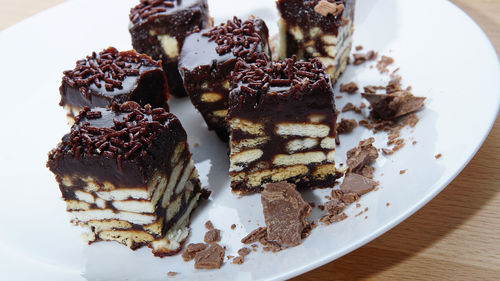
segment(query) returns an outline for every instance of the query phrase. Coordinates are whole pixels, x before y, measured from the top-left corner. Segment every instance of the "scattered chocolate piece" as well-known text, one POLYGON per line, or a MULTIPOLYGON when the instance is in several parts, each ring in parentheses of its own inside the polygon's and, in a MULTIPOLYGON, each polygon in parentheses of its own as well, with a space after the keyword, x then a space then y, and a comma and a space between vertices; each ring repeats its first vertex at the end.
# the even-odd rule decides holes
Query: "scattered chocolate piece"
POLYGON ((386 204, 386 207, 389 207, 390 205, 390 203, 388 201, 386 204))
POLYGON ((341 199, 343 195, 343 191, 338 189, 333 189, 331 195, 332 193, 332 198, 335 199, 339 200, 341 199))
POLYGON ((340 92, 345 92, 349 94, 353 94, 359 89, 356 83, 354 82, 350 82, 346 84, 340 84, 340 92))
POLYGON ((225 253, 225 249, 217 243, 212 243, 210 247, 202 251, 196 253, 195 258, 195 263, 194 265, 196 269, 211 269, 220 268, 222 264, 224 257, 225 253))
POLYGON ((318 208, 322 211, 326 210, 325 209, 324 205, 320 205, 322 204, 318 205, 318 208))
POLYGON ((351 132, 357 127, 357 123, 356 120, 352 119, 345 119, 343 117, 339 123, 337 123, 337 133, 340 134, 346 134, 351 132))
POLYGON ((389 71, 387 68, 387 66, 392 65, 390 64, 394 63, 394 59, 391 57, 386 56, 382 56, 380 60, 378 61, 376 66, 380 73, 388 73, 389 71))
POLYGON ((341 221, 349 217, 344 213, 339 214, 341 215, 332 215, 328 214, 320 218, 320 222, 325 223, 323 224, 328 225, 332 223, 341 221))
POLYGON ((167 273, 167 275, 171 277, 178 275, 178 272, 171 272, 173 271, 167 273))
POLYGON ((309 204, 313 209, 316 205, 315 204, 315 202, 309 202, 309 204))
POLYGON ((221 240, 220 231, 219 229, 212 229, 207 232, 206 233, 204 237, 204 241, 207 243, 211 243, 218 242, 221 240))
POLYGON ((440 153, 436 155, 435 154, 435 159, 440 159, 442 156, 442 154, 440 153))
POLYGON ((359 45, 354 48, 356 49, 354 50, 359 51, 363 49, 363 46, 361 45, 359 45))
POLYGON ((232 231, 233 230, 236 228, 236 224, 232 224, 231 227, 232 231))
POLYGON ((214 227, 211 221, 209 220, 205 222, 205 228, 208 230, 213 230, 214 228, 214 227))
POLYGON ((381 149, 384 155, 391 155, 395 152, 391 149, 387 148, 383 148, 381 149))
POLYGON ((404 91, 399 91, 388 94, 362 93, 362 96, 367 99, 370 103, 372 107, 371 115, 375 118, 386 120, 391 120, 399 117, 416 111, 420 109, 424 106, 425 97, 419 97, 413 96, 410 92, 404 91))
POLYGON ((417 143, 417 141, 413 141, 412 144, 412 145, 416 145, 417 143))
POLYGON ((354 105, 350 102, 349 102, 341 109, 342 113, 349 111, 353 111, 359 114, 361 114, 361 109, 358 107, 354 105))
POLYGON ((368 178, 372 179, 373 177, 373 173, 375 169, 374 167, 370 166, 365 166, 365 168, 364 166, 359 174, 368 178))
POLYGON ((333 199, 325 203, 325 208, 329 213, 333 215, 337 215, 344 211, 345 208, 347 207, 346 204, 337 199, 333 199))
POLYGON ((354 173, 360 173, 366 165, 370 165, 375 162, 378 157, 378 152, 375 146, 371 145, 374 141, 373 137, 360 141, 358 147, 352 149, 347 152, 347 163, 349 170, 354 173))
POLYGON ((244 260, 244 257, 240 256, 236 257, 235 257, 232 262, 234 264, 239 264, 237 265, 243 264, 244 260))
POLYGON ((322 0, 314 7, 314 11, 319 14, 325 17, 330 14, 334 16, 338 16, 341 15, 344 10, 344 5, 341 3, 332 3, 326 0, 322 0))
POLYGON ((344 192, 352 192, 357 194, 360 196, 374 189, 375 186, 379 184, 378 182, 371 179, 358 174, 352 173, 348 173, 345 177, 343 182, 340 187, 344 192))
POLYGON ((358 194, 353 192, 348 192, 350 193, 344 193, 341 199, 341 201, 347 204, 351 204, 359 200, 359 196, 358 194))
POLYGON ((361 204, 360 203, 356 203, 356 208, 360 208, 361 206, 361 204))
POLYGON ((182 257, 185 262, 192 260, 195 257, 196 253, 202 251, 206 249, 208 245, 207 245, 203 243, 190 243, 192 244, 188 244, 185 250, 182 254, 182 257))
POLYGON ((355 65, 359 65, 369 60, 374 60, 377 58, 378 54, 372 50, 370 50, 365 54, 361 53, 357 53, 353 54, 354 59, 353 64, 355 65))
POLYGON ((241 256, 245 256, 249 254, 250 254, 251 250, 249 248, 245 247, 242 248, 238 250, 238 254, 241 256))
POLYGON ((301 236, 302 232, 308 224, 307 219, 311 212, 311 208, 308 203, 304 201, 300 194, 296 189, 296 185, 284 182, 266 184, 262 192, 261 201, 263 208, 264 216, 267 227, 267 239, 271 241, 275 241, 281 245, 288 246, 296 246, 302 243, 301 236))
POLYGON ((266 237, 267 233, 267 228, 265 227, 259 227, 251 232, 241 240, 241 243, 246 244, 248 244, 256 242, 266 237))

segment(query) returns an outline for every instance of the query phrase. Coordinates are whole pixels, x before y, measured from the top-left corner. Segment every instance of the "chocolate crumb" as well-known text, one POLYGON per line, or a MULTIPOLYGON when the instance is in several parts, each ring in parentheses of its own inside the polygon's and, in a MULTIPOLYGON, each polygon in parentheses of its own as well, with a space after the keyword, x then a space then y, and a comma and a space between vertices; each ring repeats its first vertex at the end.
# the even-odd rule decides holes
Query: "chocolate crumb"
POLYGON ((442 154, 440 153, 434 156, 436 160, 437 159, 440 159, 442 156, 442 154))
POLYGON ((301 235, 308 224, 307 219, 311 212, 311 208, 308 203, 304 201, 300 194, 296 189, 295 185, 284 182, 266 184, 261 194, 261 201, 263 208, 264 216, 267 227, 267 239, 271 241, 276 241, 279 245, 290 246, 296 246, 301 244, 301 235))
POLYGON ((227 259, 232 259, 236 256, 230 255, 229 255, 228 254, 227 259))
POLYGON ((359 45, 354 48, 356 49, 354 50, 359 51, 363 49, 363 46, 361 45, 359 45))
POLYGON ((221 240, 220 231, 219 229, 212 229, 205 233, 204 240, 205 242, 210 244, 211 243, 218 242, 221 240))
POLYGON ((365 54, 361 53, 357 53, 353 54, 354 60, 353 64, 355 65, 359 65, 369 60, 374 60, 377 58, 378 54, 372 50, 370 50, 365 54))
POLYGON ((367 217, 369 216, 365 216, 365 219, 369 218, 367 217))
POLYGON ((329 214, 333 215, 337 215, 344 211, 345 208, 347 207, 346 204, 337 199, 333 199, 325 203, 325 208, 328 212, 329 214))
POLYGON ((400 173, 401 174, 405 174, 407 170, 408 169, 403 169, 405 170, 400 170, 399 174, 400 173))
POLYGON ((251 247, 253 248, 257 248, 259 246, 256 244, 252 244, 251 247))
POLYGON ((185 250, 182 254, 182 257, 185 262, 192 260, 195 257, 196 253, 206 249, 207 247, 207 245, 203 243, 192 243, 187 245, 185 250))
POLYGON ((340 95, 334 97, 337 99, 340 99, 344 97, 342 96, 338 96, 340 95))
POLYGON ((359 200, 359 195, 356 193, 350 192, 348 193, 344 193, 344 194, 341 199, 341 201, 346 203, 347 204, 351 204, 359 200))
POLYGON ((318 205, 318 208, 322 211, 326 210, 325 209, 324 205, 320 205, 322 204, 318 205))
POLYGON ((345 119, 343 117, 339 123, 337 123, 337 133, 340 134, 346 134, 351 132, 357 127, 357 123, 356 120, 352 119, 345 119))
POLYGON ((333 199, 341 200, 340 199, 342 198, 343 194, 342 190, 337 189, 333 189, 335 190, 332 190, 331 195, 333 199))
POLYGON ((338 222, 344 220, 348 217, 345 213, 341 213, 340 215, 333 215, 329 214, 325 215, 321 218, 320 217, 320 222, 324 223, 326 225, 333 224, 331 223, 338 222))
POLYGON ((171 277, 178 275, 178 272, 171 272, 173 271, 167 273, 167 275, 171 277))
POLYGON ((362 93, 362 96, 368 100, 372 106, 371 115, 376 119, 391 120, 416 111, 420 109, 424 106, 424 102, 426 98, 413 96, 410 92, 404 91, 399 91, 388 94, 362 93))
POLYGON ((340 92, 345 92, 349 94, 353 94, 359 89, 356 83, 354 82, 350 82, 346 84, 340 84, 340 92))
POLYGON ((341 109, 342 113, 349 111, 354 111, 356 113, 361 114, 361 112, 362 112, 360 108, 354 105, 350 102, 349 102, 341 109))
POLYGON ((233 230, 236 228, 236 224, 232 224, 230 228, 233 230))
POLYGON ((244 260, 244 257, 240 256, 236 257, 235 257, 232 262, 233 264, 237 264, 238 265, 243 264, 244 260))
POLYGON ((341 15, 344 9, 344 5, 341 3, 332 3, 326 0, 322 0, 314 7, 314 11, 319 14, 325 17, 330 14, 334 16, 338 16, 341 15))
POLYGON ((202 251, 196 253, 195 258, 195 262, 194 267, 197 269, 211 269, 220 268, 222 264, 224 257, 225 253, 225 249, 218 244, 214 243, 209 246, 210 247, 202 251))
POLYGON ((412 144, 412 145, 416 145, 417 143, 417 141, 413 141, 412 144))
POLYGON ((267 234, 267 228, 265 227, 259 227, 248 234, 248 235, 241 239, 241 243, 246 244, 248 244, 256 242, 263 238, 265 238, 267 234))
POLYGON ((394 63, 394 59, 391 57, 386 56, 382 56, 380 60, 378 61, 376 66, 379 71, 381 74, 386 73, 390 72, 389 71, 387 68, 387 66, 392 65, 390 64, 394 63))
POLYGON ((213 230, 214 228, 214 227, 211 221, 209 220, 205 222, 205 228, 208 230, 213 230))
POLYGON ((249 254, 250 254, 251 250, 249 248, 245 247, 242 248, 238 250, 238 254, 241 256, 245 256, 249 254))
POLYGON ((361 204, 357 203, 356 204, 356 208, 360 208, 361 206, 361 204))
POLYGON ((378 152, 375 146, 372 145, 375 140, 372 136, 371 138, 360 141, 358 147, 352 149, 347 152, 347 165, 350 171, 354 173, 362 173, 362 171, 365 166, 373 164, 378 157, 378 152))
POLYGON ((315 206, 315 202, 309 202, 309 204, 313 209, 315 206))
POLYGON ((386 207, 389 207, 390 205, 390 203, 388 201, 386 204, 386 207))
POLYGON ((192 145, 196 148, 199 147, 199 143, 196 142, 192 145))

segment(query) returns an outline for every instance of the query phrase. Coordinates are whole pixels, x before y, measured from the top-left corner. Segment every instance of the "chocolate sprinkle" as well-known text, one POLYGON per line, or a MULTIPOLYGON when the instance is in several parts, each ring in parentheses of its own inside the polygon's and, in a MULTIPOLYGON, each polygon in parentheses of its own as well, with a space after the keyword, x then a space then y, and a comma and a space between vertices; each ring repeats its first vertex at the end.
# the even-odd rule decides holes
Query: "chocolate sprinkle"
POLYGON ((167 11, 167 9, 172 8, 176 5, 174 0, 141 0, 138 5, 131 9, 129 18, 133 24, 139 21, 139 19, 148 19, 150 16, 167 11))
POLYGON ((119 89, 123 88, 122 83, 126 76, 138 76, 140 66, 161 66, 161 63, 153 60, 148 56, 132 51, 119 52, 115 47, 110 47, 97 54, 94 52, 89 56, 84 59, 77 61, 76 66, 73 70, 64 71, 63 81, 72 87, 78 87, 83 88, 88 87, 93 83, 98 89, 104 86, 107 91, 114 91, 115 88, 119 89))

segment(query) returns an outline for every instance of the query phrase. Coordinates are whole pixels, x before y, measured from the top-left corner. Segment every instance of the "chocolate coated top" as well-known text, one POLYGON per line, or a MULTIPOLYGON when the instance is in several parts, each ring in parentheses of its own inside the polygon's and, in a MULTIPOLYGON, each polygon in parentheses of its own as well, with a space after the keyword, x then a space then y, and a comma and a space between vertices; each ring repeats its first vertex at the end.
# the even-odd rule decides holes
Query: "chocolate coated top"
POLYGON ((200 0, 141 0, 139 4, 131 9, 129 17, 130 21, 134 24, 145 22, 152 20, 156 17, 160 15, 164 15, 173 14, 180 10, 188 8, 200 2, 200 0))

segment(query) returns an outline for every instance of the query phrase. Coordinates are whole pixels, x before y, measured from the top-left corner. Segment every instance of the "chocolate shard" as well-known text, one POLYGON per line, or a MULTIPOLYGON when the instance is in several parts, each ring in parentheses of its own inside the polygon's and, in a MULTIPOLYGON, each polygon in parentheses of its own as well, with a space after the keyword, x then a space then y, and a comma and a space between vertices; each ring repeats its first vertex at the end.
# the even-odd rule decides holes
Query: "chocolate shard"
POLYGON ((328 212, 329 213, 333 215, 337 215, 344 211, 345 207, 346 209, 346 205, 345 203, 341 201, 336 199, 332 199, 332 200, 326 202, 324 205, 325 208, 328 212))
POLYGON ((186 248, 182 254, 182 257, 184 261, 189 261, 195 258, 196 253, 202 251, 206 249, 208 245, 203 243, 191 243, 186 246, 186 248))
POLYGON ((373 146, 374 138, 372 137, 365 140, 360 141, 358 147, 352 149, 347 152, 347 164, 350 171, 356 173, 362 173, 363 168, 368 165, 373 164, 378 157, 378 152, 375 146, 373 146))
POLYGON ((352 173, 348 173, 345 177, 340 187, 343 191, 347 193, 349 192, 358 194, 360 196, 374 189, 374 187, 378 185, 378 182, 371 179, 358 174, 352 173))
POLYGON ((339 123, 337 123, 337 133, 340 134, 347 134, 353 131, 357 126, 357 121, 354 119, 345 119, 343 117, 339 123))
POLYGON ((195 262, 194 267, 197 269, 218 269, 221 267, 225 254, 225 249, 218 244, 214 243, 209 246, 211 247, 196 253, 195 258, 195 262))
POLYGON ((295 185, 284 182, 266 184, 262 193, 261 202, 263 206, 264 215, 267 228, 267 239, 278 243, 285 246, 296 246, 302 243, 301 234, 308 224, 307 219, 311 212, 311 206, 304 200, 296 189, 295 185))
POLYGON ((208 231, 207 231, 204 237, 204 241, 207 243, 219 242, 221 240, 220 231, 219 229, 212 229, 208 231))
POLYGON ((417 97, 413 95, 407 91, 400 91, 387 94, 365 93, 361 95, 369 101, 372 107, 372 112, 373 117, 382 119, 387 120, 391 120, 416 111, 420 109, 424 106, 425 97, 417 97))
POLYGON ((250 244, 258 241, 265 238, 267 235, 267 228, 265 227, 259 227, 248 234, 248 235, 241 239, 241 243, 246 244, 250 244))

